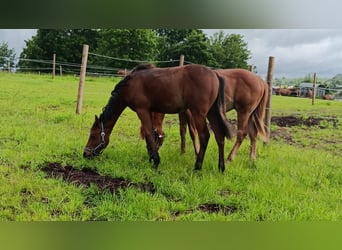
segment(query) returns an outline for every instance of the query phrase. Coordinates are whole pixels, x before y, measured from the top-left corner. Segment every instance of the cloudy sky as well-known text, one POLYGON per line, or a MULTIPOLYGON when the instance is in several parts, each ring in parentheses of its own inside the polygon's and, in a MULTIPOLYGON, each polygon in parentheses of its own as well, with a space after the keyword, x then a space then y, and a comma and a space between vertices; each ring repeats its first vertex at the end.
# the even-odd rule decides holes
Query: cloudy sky
MULTIPOLYGON (((240 30, 234 29, 232 30, 224 30, 226 34, 237 33, 244 36, 244 40, 248 43, 248 47, 251 52, 252 56, 248 63, 256 66, 260 75, 266 76, 269 56, 275 56, 275 77, 285 77, 289 78, 296 77, 303 77, 309 74, 317 73, 318 77, 332 77, 339 73, 342 73, 342 29, 251 29, 240 30)), ((213 33, 213 30, 208 31, 213 33)))
MULTIPOLYGON (((309 74, 317 73, 318 77, 332 77, 339 73, 342 73, 342 29, 240 29, 236 29, 228 30, 223 30, 226 34, 237 33, 243 35, 244 39, 248 44, 248 47, 251 52, 252 56, 248 63, 257 67, 258 74, 266 77, 269 56, 275 56, 275 69, 274 76, 279 78, 284 77, 288 78, 297 77, 303 77, 309 74)), ((0 42, 6 41, 10 48, 14 48, 16 53, 18 57, 25 45, 24 41, 29 39, 35 34, 35 30, 8 30, 0 29, 0 42)), ((220 30, 204 30, 209 36, 220 30)))

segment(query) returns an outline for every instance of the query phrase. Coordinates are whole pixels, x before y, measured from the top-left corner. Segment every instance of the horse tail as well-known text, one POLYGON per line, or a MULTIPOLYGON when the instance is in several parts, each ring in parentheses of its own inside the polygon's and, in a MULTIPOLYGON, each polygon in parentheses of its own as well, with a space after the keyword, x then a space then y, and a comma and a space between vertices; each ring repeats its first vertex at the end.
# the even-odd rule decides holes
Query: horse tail
POLYGON ((225 134, 224 135, 227 139, 231 139, 233 136, 231 131, 229 127, 229 123, 226 116, 225 94, 225 83, 224 78, 219 75, 216 73, 217 76, 219 80, 219 88, 218 95, 216 103, 216 107, 218 114, 218 120, 221 131, 225 134))
POLYGON ((261 140, 265 142, 268 140, 266 129, 265 120, 264 122, 266 107, 268 100, 268 90, 269 92, 267 85, 263 83, 262 86, 264 87, 263 90, 262 96, 256 108, 253 112, 251 117, 252 119, 253 124, 257 130, 258 135, 261 140))

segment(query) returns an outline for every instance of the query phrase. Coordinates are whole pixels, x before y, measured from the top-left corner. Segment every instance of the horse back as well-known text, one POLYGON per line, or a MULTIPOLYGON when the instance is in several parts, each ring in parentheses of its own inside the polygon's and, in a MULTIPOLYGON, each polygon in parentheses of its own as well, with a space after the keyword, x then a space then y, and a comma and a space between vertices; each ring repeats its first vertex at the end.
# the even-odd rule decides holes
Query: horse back
POLYGON ((169 113, 178 113, 188 108, 198 106, 198 103, 211 106, 215 100, 218 92, 218 80, 215 73, 205 66, 199 65, 188 65, 184 66, 165 68, 159 68, 153 67, 135 71, 130 74, 126 85, 124 97, 129 106, 134 110, 138 107, 142 106, 147 107, 154 112, 169 113))

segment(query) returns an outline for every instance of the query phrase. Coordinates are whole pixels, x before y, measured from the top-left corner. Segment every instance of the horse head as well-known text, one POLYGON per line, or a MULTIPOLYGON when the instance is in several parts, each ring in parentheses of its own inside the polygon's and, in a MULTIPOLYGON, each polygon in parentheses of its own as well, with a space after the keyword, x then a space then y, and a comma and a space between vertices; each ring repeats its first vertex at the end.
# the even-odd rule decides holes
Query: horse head
POLYGON ((101 115, 99 119, 95 114, 95 120, 92 127, 90 131, 90 135, 87 143, 84 149, 83 157, 88 158, 93 158, 100 155, 109 143, 109 138, 108 134, 106 137, 104 123, 101 115))

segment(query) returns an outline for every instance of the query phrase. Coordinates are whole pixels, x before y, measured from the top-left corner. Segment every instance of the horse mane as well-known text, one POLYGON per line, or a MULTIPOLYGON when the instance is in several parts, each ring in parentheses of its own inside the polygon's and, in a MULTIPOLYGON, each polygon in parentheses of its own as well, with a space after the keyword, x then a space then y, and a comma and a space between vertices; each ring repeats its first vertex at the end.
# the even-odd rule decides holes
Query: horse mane
POLYGON ((156 67, 152 64, 148 64, 150 63, 146 64, 141 64, 137 66, 123 79, 116 85, 114 89, 111 93, 113 95, 115 95, 116 92, 117 94, 119 90, 123 87, 127 85, 129 79, 131 79, 131 74, 133 74, 135 72, 150 69, 154 68, 156 67))
POLYGON ((119 91, 123 86, 127 85, 129 79, 131 78, 131 73, 132 75, 135 71, 136 72, 149 69, 155 68, 155 65, 154 65, 150 63, 145 63, 147 64, 141 64, 135 67, 128 75, 117 84, 111 94, 113 95, 119 91))
POLYGON ((145 63, 147 64, 141 64, 135 67, 130 73, 133 73, 139 71, 150 69, 155 68, 155 65, 150 63, 145 63))
POLYGON ((102 120, 102 121, 110 119, 112 112, 115 107, 114 105, 117 97, 117 95, 113 90, 111 96, 112 97, 110 97, 106 106, 104 108, 103 106, 102 113, 100 115, 100 120, 102 120))
POLYGON ((114 93, 118 93, 118 92, 123 86, 127 85, 127 83, 129 79, 129 75, 128 75, 123 79, 116 85, 114 89, 111 93, 112 96, 116 94, 114 93))
POLYGON ((112 104, 117 97, 117 95, 122 88, 128 84, 129 79, 131 79, 131 74, 135 72, 149 69, 154 68, 156 67, 152 64, 146 63, 148 64, 141 64, 135 67, 129 74, 116 85, 111 93, 111 96, 107 104, 103 109, 102 111, 103 111, 100 117, 103 118, 103 117, 108 115, 109 111, 113 108, 112 105, 112 104))

